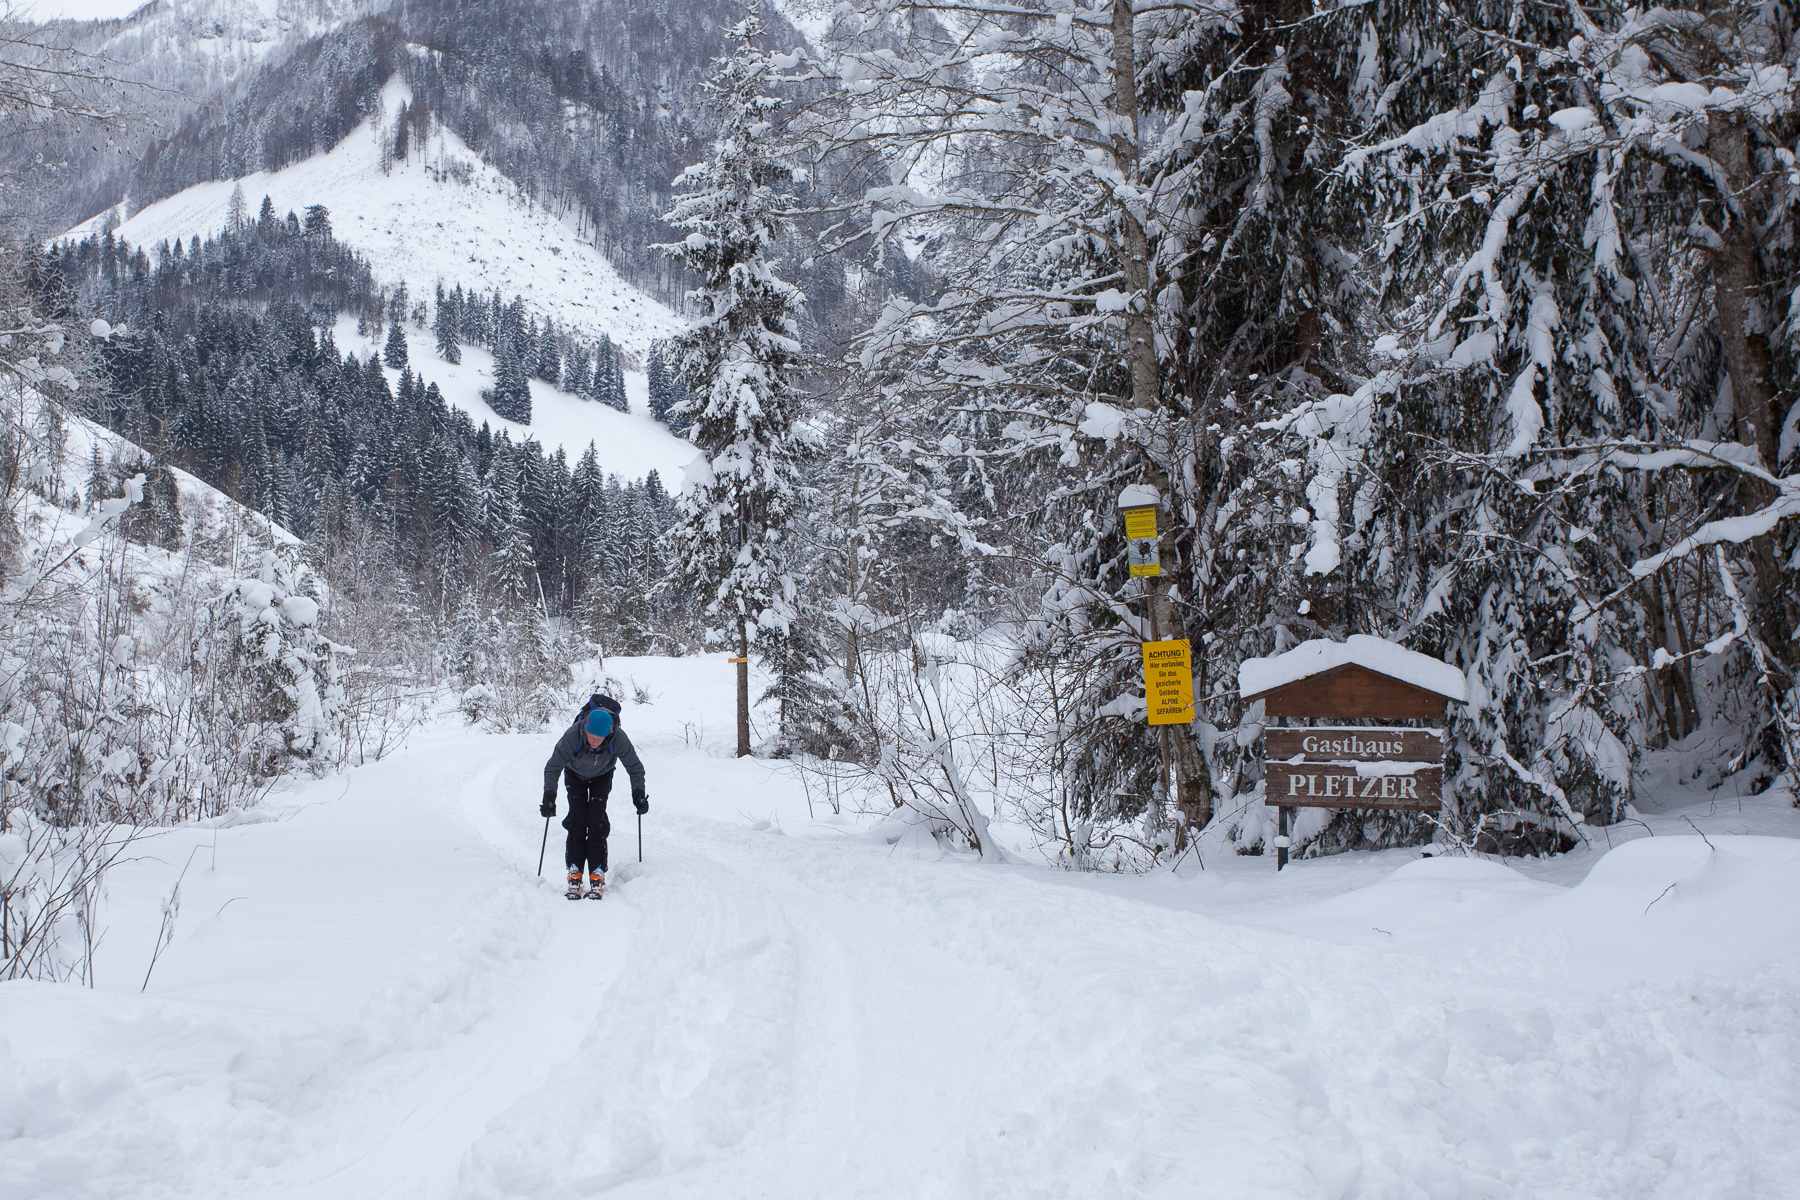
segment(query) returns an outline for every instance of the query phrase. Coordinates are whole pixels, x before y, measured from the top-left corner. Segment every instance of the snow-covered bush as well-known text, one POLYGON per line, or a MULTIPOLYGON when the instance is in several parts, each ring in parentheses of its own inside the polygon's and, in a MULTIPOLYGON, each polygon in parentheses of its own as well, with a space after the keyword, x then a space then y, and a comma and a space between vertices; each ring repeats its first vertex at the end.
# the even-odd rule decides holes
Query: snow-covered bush
POLYGON ((352 651, 329 640, 319 628, 321 606, 310 572, 293 549, 265 549, 255 576, 233 581, 215 607, 216 627, 230 643, 229 665, 236 685, 225 693, 231 716, 246 729, 260 730, 267 758, 259 765, 276 774, 293 758, 331 765, 341 751, 341 712, 345 696, 339 680, 340 661, 352 651))
MULTIPOLYGON (((83 521, 67 522, 63 512, 29 490, 9 495, 5 511, 26 531, 30 554, 0 592, 0 730, 4 735, 6 800, 63 825, 91 822, 162 823, 216 814, 243 804, 296 759, 319 769, 340 761, 343 694, 336 680, 343 650, 318 632, 318 603, 294 549, 274 549, 267 536, 242 528, 234 540, 259 562, 256 576, 239 580, 184 553, 172 554, 128 540, 123 531, 130 511, 144 500, 144 474, 126 479, 122 496, 95 495, 83 521)), ((26 455, 34 428, 51 408, 35 395, 7 412, 12 452, 26 455)), ((57 455, 33 448, 54 469, 57 455)))
POLYGON ((105 871, 130 845, 135 835, 129 829, 91 825, 61 826, 42 819, 24 808, 0 809, 0 980, 17 979, 77 980, 92 983, 92 953, 97 936, 93 912, 105 871))
POLYGON ((996 757, 1008 731, 991 689, 994 682, 979 662, 981 649, 930 630, 916 630, 910 644, 896 651, 870 652, 860 657, 853 686, 845 687, 856 755, 795 755, 797 769, 826 783, 829 796, 848 795, 860 811, 883 814, 900 824, 894 830, 923 830, 941 845, 972 850, 989 862, 1007 860, 989 825, 997 806, 1017 795, 1011 749, 1003 784, 996 757))
POLYGON ((534 732, 568 712, 572 678, 570 664, 578 655, 575 648, 537 611, 496 609, 484 615, 476 599, 466 596, 441 654, 459 693, 458 708, 466 720, 495 732, 534 732))

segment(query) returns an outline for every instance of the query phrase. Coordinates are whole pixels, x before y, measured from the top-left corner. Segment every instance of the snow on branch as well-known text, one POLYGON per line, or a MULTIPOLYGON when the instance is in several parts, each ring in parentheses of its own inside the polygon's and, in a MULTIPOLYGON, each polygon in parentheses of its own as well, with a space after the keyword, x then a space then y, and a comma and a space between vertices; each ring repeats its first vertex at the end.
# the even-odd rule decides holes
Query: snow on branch
POLYGON ((1724 543, 1741 544, 1769 533, 1785 520, 1800 515, 1800 474, 1782 479, 1780 492, 1771 503, 1751 513, 1712 520, 1665 550, 1634 563, 1630 569, 1633 579, 1641 579, 1654 574, 1670 562, 1684 557, 1702 547, 1724 543))

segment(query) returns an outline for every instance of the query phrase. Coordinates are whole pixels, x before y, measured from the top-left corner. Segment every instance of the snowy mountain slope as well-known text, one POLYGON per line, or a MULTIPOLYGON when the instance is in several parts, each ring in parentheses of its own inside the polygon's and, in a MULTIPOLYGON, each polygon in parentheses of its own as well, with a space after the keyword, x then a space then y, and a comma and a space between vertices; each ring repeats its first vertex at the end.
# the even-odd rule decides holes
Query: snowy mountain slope
POLYGON ((774 9, 804 36, 811 47, 820 47, 839 9, 845 7, 840 0, 777 0, 774 9))
POLYGON ((223 89, 270 59, 282 48, 390 7, 391 0, 151 0, 123 18, 75 28, 89 50, 107 60, 120 78, 139 79, 183 92, 187 101, 198 101, 223 89))
MULTIPOLYGON (((55 559, 71 547, 77 534, 88 525, 91 515, 80 499, 85 493, 95 451, 104 460, 128 463, 150 460, 143 450, 129 439, 66 410, 58 410, 63 439, 59 496, 73 498, 74 508, 48 503, 33 495, 29 502, 34 515, 26 532, 40 551, 55 559)), ((217 538, 235 529, 249 530, 286 545, 299 545, 300 539, 276 522, 248 508, 192 474, 170 466, 177 487, 179 509, 187 530, 187 538, 217 538)), ((184 571, 179 554, 133 544, 129 553, 184 571)), ((44 400, 32 394, 3 401, 9 405, 24 405, 26 425, 40 424, 44 400)))
POLYGON ((1198 874, 1118 877, 974 864, 926 844, 924 854, 808 803, 794 778, 765 762, 727 758, 733 677, 723 655, 609 660, 607 670, 653 693, 627 710, 653 796, 639 866, 632 815, 615 804, 612 894, 571 905, 535 873, 542 825, 534 806, 548 736, 486 736, 449 720, 385 762, 292 788, 266 809, 163 833, 111 879, 97 987, 0 984, 0 1200, 88 1197, 783 1197, 789 1200, 1076 1197, 1086 1200, 1533 1197, 1601 1200, 1734 1200, 1800 1196, 1800 965, 1791 952, 1800 905, 1800 843, 1785 795, 1747 798, 1742 812, 1687 810, 1709 846, 1676 815, 1651 818, 1657 837, 1515 868, 1473 858, 1421 861, 1405 850, 1302 861, 1277 877, 1268 859, 1225 857, 1198 874), (142 993, 165 897, 189 860, 175 937, 142 993))
POLYGON ((254 47, 245 52, 261 59, 285 38, 313 36, 360 17, 383 11, 391 6, 391 0, 148 0, 117 21, 102 22, 98 28, 107 38, 99 45, 115 60, 131 61, 121 52, 137 44, 163 48, 192 42, 216 54, 230 47, 254 47))
MULTIPOLYGON (((477 425, 485 422, 497 432, 505 429, 516 444, 531 436, 551 453, 560 445, 573 463, 593 442, 601 468, 624 479, 641 479, 651 470, 658 471, 665 486, 680 486, 681 470, 695 459, 696 449, 648 415, 647 379, 643 371, 623 373, 633 413, 626 414, 532 378, 532 421, 528 427, 498 416, 481 397, 481 391, 493 387, 493 354, 479 347, 463 347, 461 364, 449 365, 435 354, 428 334, 415 331, 409 348, 409 367, 426 383, 436 383, 449 405, 468 413, 477 425)), ((364 358, 382 349, 374 337, 358 337, 354 320, 343 319, 333 331, 338 347, 364 358)), ((397 385, 401 372, 384 367, 390 386, 397 385)))
MULTIPOLYGON (((335 236, 369 259, 378 282, 388 286, 404 282, 413 298, 430 299, 438 282, 523 296, 528 309, 594 340, 603 333, 636 357, 680 326, 676 315, 624 281, 604 257, 559 216, 529 202, 513 182, 481 160, 457 135, 439 126, 424 145, 383 173, 384 146, 393 144, 391 124, 410 92, 397 76, 382 91, 382 108, 330 151, 275 172, 200 184, 127 216, 116 232, 152 252, 162 240, 212 234, 227 224, 233 188, 241 185, 252 215, 267 194, 281 215, 316 203, 328 206, 335 236)), ((114 209, 81 223, 64 236, 86 236, 101 230, 114 209)))

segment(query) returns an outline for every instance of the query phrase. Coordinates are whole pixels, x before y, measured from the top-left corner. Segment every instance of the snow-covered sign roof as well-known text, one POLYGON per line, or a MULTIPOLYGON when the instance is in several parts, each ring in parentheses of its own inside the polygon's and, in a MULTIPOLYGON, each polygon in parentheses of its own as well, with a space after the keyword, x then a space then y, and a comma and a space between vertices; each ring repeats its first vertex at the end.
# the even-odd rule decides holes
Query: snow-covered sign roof
POLYGON ((1122 509, 1127 508, 1154 506, 1160 504, 1160 495, 1155 488, 1141 484, 1132 484, 1123 489, 1118 500, 1118 507, 1122 509))
POLYGON ((1354 665, 1459 702, 1466 699, 1466 684, 1462 672, 1447 663, 1370 635, 1353 635, 1342 643, 1321 639, 1309 640, 1280 655, 1246 660, 1239 667, 1240 694, 1249 698, 1341 666, 1354 665))

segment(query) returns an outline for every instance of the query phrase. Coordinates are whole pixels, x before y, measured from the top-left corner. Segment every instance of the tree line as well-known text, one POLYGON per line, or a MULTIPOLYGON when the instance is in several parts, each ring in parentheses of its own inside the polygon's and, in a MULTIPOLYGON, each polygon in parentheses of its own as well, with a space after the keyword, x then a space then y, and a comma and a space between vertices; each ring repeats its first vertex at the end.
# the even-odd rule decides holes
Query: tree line
POLYGON ((1626 816, 1654 755, 1764 790, 1800 764, 1800 430, 1793 312, 1800 44, 1786 19, 1753 5, 1610 11, 1460 3, 1305 10, 1279 0, 1211 9, 914 0, 838 21, 817 53, 787 54, 752 23, 709 83, 721 130, 669 218, 688 238, 665 246, 700 282, 678 356, 696 436, 714 471, 681 501, 689 580, 731 642, 753 641, 834 698, 789 740, 859 768, 861 784, 985 853, 983 814, 1013 800, 1071 862, 1143 860, 1214 846, 1259 854, 1272 837, 1256 749, 1264 715, 1237 695, 1237 665, 1312 638, 1374 633, 1442 658, 1465 672, 1471 701, 1449 717, 1443 814, 1309 811, 1296 836, 1305 851, 1428 840, 1505 853, 1559 850, 1626 816), (797 352, 805 297, 776 274, 777 250, 803 227, 868 281, 849 355, 824 363, 797 352), (1185 729, 1145 726, 1138 646, 1151 636, 1187 638, 1195 649, 1197 721, 1185 729), (1152 490, 1163 505, 1160 577, 1131 575, 1116 500, 1127 485, 1152 490), (877 266, 902 255, 929 263, 936 286, 916 297, 884 289, 877 266))
MULTIPOLYGON (((169 464, 191 472, 312 542, 372 536, 426 606, 443 617, 455 612, 464 593, 585 623, 582 631, 615 651, 651 645, 653 617, 678 603, 658 587, 653 546, 672 505, 656 474, 628 482, 602 471, 592 444, 577 459, 475 422, 412 371, 405 348, 406 296, 374 286, 365 263, 333 238, 325 209, 276 220, 266 207, 262 217, 183 248, 159 246, 156 260, 107 233, 39 252, 31 276, 52 311, 98 313, 134 332, 107 345, 100 356, 108 387, 94 414, 169 464), (388 365, 401 371, 392 385, 379 357, 340 353, 332 333, 339 312, 356 312, 364 322, 389 320, 388 365)), ((474 301, 453 285, 438 312, 459 314, 458 330, 499 329, 519 364, 532 346, 536 374, 584 371, 587 349, 496 296, 474 301)), ((616 352, 602 371, 603 386, 620 390, 616 352)))

